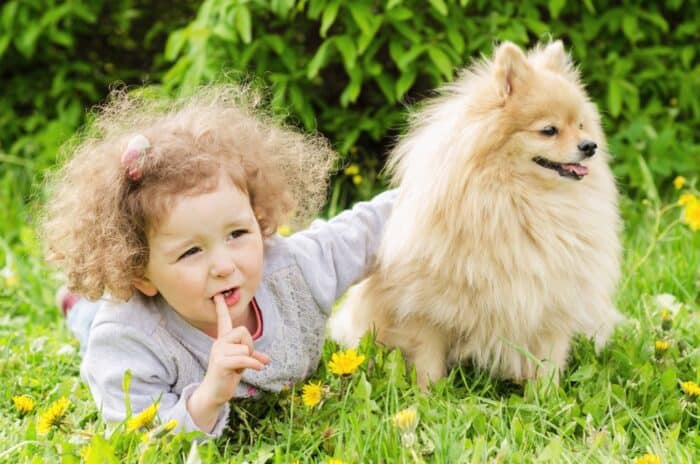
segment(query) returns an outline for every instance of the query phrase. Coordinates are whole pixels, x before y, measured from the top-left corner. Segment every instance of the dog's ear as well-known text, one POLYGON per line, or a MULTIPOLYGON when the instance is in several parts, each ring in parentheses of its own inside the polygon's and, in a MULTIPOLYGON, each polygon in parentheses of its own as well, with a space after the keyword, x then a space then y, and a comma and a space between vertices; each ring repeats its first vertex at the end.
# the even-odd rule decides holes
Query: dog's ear
POLYGON ((495 53, 494 64, 494 74, 499 87, 499 95, 504 101, 508 98, 522 86, 531 71, 531 68, 524 53, 521 49, 511 42, 506 41, 499 46, 495 53))
POLYGON ((578 71, 574 65, 569 54, 567 53, 561 40, 556 40, 543 47, 538 46, 530 53, 528 57, 533 66, 543 68, 559 74, 575 83, 579 83, 579 76, 578 71))
POLYGON ((550 43, 541 51, 541 62, 544 67, 558 73, 567 74, 571 71, 572 67, 571 61, 569 56, 565 50, 561 40, 557 40, 550 43))

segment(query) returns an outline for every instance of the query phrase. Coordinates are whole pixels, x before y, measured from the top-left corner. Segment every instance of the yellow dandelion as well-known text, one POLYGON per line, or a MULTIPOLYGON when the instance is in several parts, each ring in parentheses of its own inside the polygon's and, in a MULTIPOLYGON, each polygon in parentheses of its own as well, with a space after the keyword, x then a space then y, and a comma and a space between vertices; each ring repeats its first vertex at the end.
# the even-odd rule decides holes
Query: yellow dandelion
POLYGON ((137 431, 143 428, 147 427, 151 425, 155 417, 159 407, 159 403, 154 403, 136 415, 130 418, 127 422, 127 431, 137 431))
POLYGON ((417 412, 415 408, 411 407, 411 408, 404 409, 398 412, 393 416, 392 421, 393 425, 399 429, 403 432, 410 432, 414 431, 418 422, 417 417, 417 412))
POLYGON ((362 176, 358 174, 359 175, 354 175, 352 178, 353 183, 356 185, 362 184, 363 178, 362 176))
POLYGON ((657 340, 655 343, 655 350, 657 354, 661 354, 665 353, 668 349, 670 345, 669 341, 663 340, 657 340))
POLYGON ((323 390, 321 382, 315 383, 310 382, 302 387, 302 400, 304 404, 308 407, 313 407, 320 403, 323 395, 323 390))
POLYGON ((353 163, 348 166, 344 169, 344 174, 349 176, 353 176, 358 175, 360 171, 358 165, 353 163))
POLYGON ((681 388, 686 395, 692 398, 696 398, 696 397, 700 396, 700 386, 696 383, 692 381, 686 381, 681 384, 681 388))
POLYGON ((642 456, 638 457, 634 462, 634 464, 660 464, 661 462, 660 457, 657 455, 649 453, 647 453, 642 456))
POLYGON ((681 195, 680 196, 678 202, 679 205, 683 206, 698 202, 698 198, 694 195, 690 193, 685 193, 681 195))
POLYGON ((286 237, 290 235, 291 235, 292 231, 291 227, 287 224, 283 224, 278 227, 277 232, 280 235, 286 237))
POLYGON ((686 178, 682 176, 677 176, 673 181, 674 188, 679 191, 686 183, 686 178))
POLYGON ((177 428, 179 424, 177 420, 173 419, 171 419, 163 425, 163 430, 166 434, 172 431, 176 428, 177 428))
POLYGON ((673 321, 673 317, 671 313, 668 309, 665 308, 661 310, 662 329, 665 331, 669 330, 672 326, 673 321))
POLYGON ((63 424, 64 418, 71 403, 67 398, 62 397, 50 405, 49 408, 40 415, 37 428, 40 434, 47 434, 53 427, 60 428, 63 424))
POLYGON ((683 214, 683 222, 687 224, 691 229, 691 230, 696 231, 700 229, 700 201, 696 200, 686 205, 683 214))
POLYGON ((328 366, 332 373, 339 375, 346 375, 353 374, 364 360, 366 356, 362 355, 357 355, 356 350, 350 348, 349 350, 337 352, 332 355, 331 360, 328 364, 328 366))
POLYGON ((340 460, 342 459, 333 458, 329 458, 326 460, 326 464, 344 464, 344 461, 340 460))
POLYGON ((34 409, 35 405, 35 401, 30 397, 26 395, 19 395, 12 397, 13 402, 16 409, 20 414, 25 414, 30 412, 34 409))

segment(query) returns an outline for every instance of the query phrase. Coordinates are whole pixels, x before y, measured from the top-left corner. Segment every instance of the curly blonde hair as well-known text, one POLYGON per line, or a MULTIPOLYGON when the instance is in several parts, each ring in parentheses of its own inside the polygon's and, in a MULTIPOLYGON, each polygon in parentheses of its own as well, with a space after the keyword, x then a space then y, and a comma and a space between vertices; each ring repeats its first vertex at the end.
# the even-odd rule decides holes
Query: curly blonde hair
POLYGON ((107 290, 116 299, 127 300, 133 293, 132 280, 143 276, 149 257, 147 236, 169 212, 177 196, 207 192, 216 188, 220 171, 228 174, 236 186, 247 193, 264 237, 272 235, 283 220, 298 225, 310 219, 323 204, 335 155, 326 140, 319 136, 305 135, 280 123, 261 108, 259 95, 249 88, 229 85, 212 85, 199 90, 192 96, 174 101, 128 95, 123 91, 114 91, 106 105, 100 108, 89 128, 77 137, 74 146, 66 149, 70 157, 61 168, 47 178, 47 200, 40 224, 48 261, 56 264, 65 275, 69 289, 91 299, 101 298, 107 290), (141 159, 141 179, 131 180, 120 160, 129 142, 137 133, 147 137, 151 147, 141 159))

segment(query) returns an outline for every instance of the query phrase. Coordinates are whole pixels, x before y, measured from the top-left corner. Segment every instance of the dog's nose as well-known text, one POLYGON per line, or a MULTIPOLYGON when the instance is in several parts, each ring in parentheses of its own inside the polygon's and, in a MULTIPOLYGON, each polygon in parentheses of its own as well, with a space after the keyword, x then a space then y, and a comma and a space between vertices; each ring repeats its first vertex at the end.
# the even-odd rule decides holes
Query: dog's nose
POLYGON ((595 142, 588 140, 584 140, 577 145, 577 147, 586 157, 590 157, 594 155, 597 147, 597 145, 595 142))

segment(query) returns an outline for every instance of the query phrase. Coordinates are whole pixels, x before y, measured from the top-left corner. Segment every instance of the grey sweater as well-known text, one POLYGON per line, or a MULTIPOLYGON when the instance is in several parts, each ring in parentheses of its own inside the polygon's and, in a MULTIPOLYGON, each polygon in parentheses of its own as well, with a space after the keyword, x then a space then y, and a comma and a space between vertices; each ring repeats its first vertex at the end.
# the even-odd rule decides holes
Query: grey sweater
MULTIPOLYGON (((258 390, 274 392, 308 377, 317 367, 325 337, 326 322, 333 303, 354 283, 364 276, 373 262, 381 238, 381 234, 395 197, 395 192, 384 192, 369 202, 360 203, 327 222, 318 220, 308 229, 286 238, 274 236, 266 240, 262 280, 255 296, 261 315, 263 332, 255 342, 256 350, 271 356, 271 363, 262 371, 245 370, 234 398, 256 396, 258 390)), ((187 323, 161 297, 148 298, 138 294, 126 303, 103 302, 93 321, 80 371, 106 421, 122 421, 125 417, 125 394, 122 387, 125 371, 132 372, 129 394, 132 411, 139 412, 159 399, 160 403, 158 415, 163 422, 174 418, 184 430, 199 430, 186 408, 188 398, 204 378, 213 339, 187 323)), ((211 436, 221 435, 231 411, 227 403, 221 410, 211 436)))

